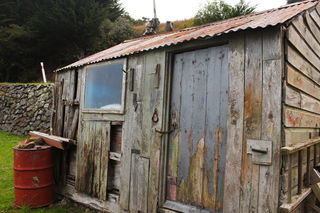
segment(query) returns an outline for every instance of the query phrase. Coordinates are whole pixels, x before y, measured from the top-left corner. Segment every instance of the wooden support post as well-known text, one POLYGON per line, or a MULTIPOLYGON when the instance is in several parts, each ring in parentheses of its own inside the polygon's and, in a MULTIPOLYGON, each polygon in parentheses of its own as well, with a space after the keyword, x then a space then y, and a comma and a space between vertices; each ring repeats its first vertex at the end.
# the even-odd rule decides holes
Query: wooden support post
POLYGON ((313 166, 314 168, 317 164, 317 159, 316 161, 317 157, 317 145, 312 146, 314 147, 314 153, 313 162, 313 166))
POLYGON ((310 184, 310 147, 308 147, 307 150, 307 181, 306 184, 308 188, 310 184))
POLYGON ((290 154, 288 154, 288 159, 289 163, 288 170, 288 201, 286 202, 291 203, 291 197, 292 197, 291 193, 292 177, 292 155, 290 154))
POLYGON ((298 153, 298 194, 301 194, 302 190, 302 150, 299 150, 298 153))

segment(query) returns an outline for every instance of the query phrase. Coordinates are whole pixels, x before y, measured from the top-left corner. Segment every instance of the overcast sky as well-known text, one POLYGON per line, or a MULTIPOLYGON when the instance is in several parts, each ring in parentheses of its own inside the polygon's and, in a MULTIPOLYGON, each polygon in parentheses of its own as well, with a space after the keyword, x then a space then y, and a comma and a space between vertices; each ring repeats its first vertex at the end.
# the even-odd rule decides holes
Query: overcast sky
MULTIPOLYGON (((157 16, 161 22, 178 20, 187 19, 193 17, 201 6, 205 5, 208 0, 156 0, 157 16)), ((119 1, 125 9, 133 18, 138 19, 144 17, 153 18, 153 0, 121 0, 119 1)), ((278 7, 286 4, 286 0, 246 0, 252 5, 257 5, 257 11, 261 11, 270 9, 278 7)), ((228 3, 233 5, 240 1, 238 0, 224 0, 228 3)))

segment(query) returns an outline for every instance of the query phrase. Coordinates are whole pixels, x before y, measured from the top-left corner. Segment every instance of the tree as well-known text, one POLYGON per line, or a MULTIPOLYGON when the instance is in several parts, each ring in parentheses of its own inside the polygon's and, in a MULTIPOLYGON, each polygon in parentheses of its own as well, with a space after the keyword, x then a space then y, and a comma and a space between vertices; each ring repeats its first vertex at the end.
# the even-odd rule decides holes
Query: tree
POLYGON ((228 4, 222 0, 215 0, 214 2, 208 3, 202 8, 199 10, 194 18, 194 25, 199 25, 213 22, 226 19, 243 15, 246 15, 251 13, 255 11, 256 6, 251 6, 243 0, 240 0, 236 5, 232 6, 228 4))
POLYGON ((305 0, 287 0, 287 4, 289 4, 303 1, 305 0))
MULTIPOLYGON (((40 65, 40 61, 44 61, 47 70, 52 70, 70 63, 91 54, 109 47, 133 36, 129 33, 114 35, 125 32, 114 29, 120 27, 114 24, 121 17, 127 15, 117 0, 9 0, 2 0, 0 6, 0 81, 35 81, 39 75, 40 65)), ((128 33, 131 29, 131 25, 126 24, 128 33)))

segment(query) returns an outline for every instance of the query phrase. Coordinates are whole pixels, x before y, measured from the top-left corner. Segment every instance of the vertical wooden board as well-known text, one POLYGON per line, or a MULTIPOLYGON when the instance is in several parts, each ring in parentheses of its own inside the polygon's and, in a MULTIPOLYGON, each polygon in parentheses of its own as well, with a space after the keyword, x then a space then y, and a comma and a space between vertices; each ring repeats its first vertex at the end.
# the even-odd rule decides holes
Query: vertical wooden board
MULTIPOLYGON (((158 122, 151 122, 149 127, 145 127, 152 129, 151 133, 150 148, 152 154, 150 157, 150 167, 149 174, 145 176, 145 180, 148 180, 149 187, 148 188, 148 201, 147 203, 148 208, 148 212, 157 212, 158 210, 159 195, 160 167, 160 159, 161 139, 161 135, 157 134, 154 129, 163 129, 163 125, 162 121, 164 108, 163 102, 164 96, 164 82, 165 62, 166 64, 165 57, 165 51, 159 51, 156 55, 154 63, 154 70, 156 67, 160 67, 158 74, 158 76, 156 72, 153 73, 153 78, 158 78, 159 82, 159 88, 152 87, 148 90, 151 92, 151 103, 153 103, 152 116, 155 112, 155 109, 157 109, 159 120, 158 122)), ((147 204, 145 203, 144 206, 147 204)))
POLYGON ((121 194, 119 203, 121 208, 125 210, 129 210, 129 203, 130 199, 129 195, 130 191, 130 173, 131 169, 130 165, 134 163, 132 161, 131 150, 136 140, 138 134, 139 136, 138 128, 139 130, 142 124, 136 123, 136 114, 140 112, 141 105, 137 105, 137 112, 135 112, 132 99, 133 93, 137 94, 138 101, 140 97, 138 93, 140 88, 140 81, 137 80, 140 79, 142 69, 141 71, 142 65, 138 63, 138 57, 129 57, 128 64, 128 68, 131 69, 131 68, 135 69, 135 80, 134 85, 138 85, 132 93, 127 90, 126 95, 126 106, 124 118, 125 121, 123 125, 122 149, 122 153, 121 162, 130 162, 132 163, 122 163, 120 171, 121 175, 121 181, 120 190, 121 194))
POLYGON ((138 161, 138 155, 134 153, 132 153, 131 156, 131 162, 130 179, 130 194, 129 211, 132 212, 137 212, 138 208, 137 204, 138 200, 139 199, 137 195, 138 187, 138 175, 135 173, 139 172, 137 171, 138 161))
POLYGON ((138 192, 137 197, 139 198, 138 209, 141 212, 157 212, 157 207, 155 207, 153 211, 151 210, 148 211, 148 202, 152 197, 149 198, 148 194, 149 172, 149 159, 141 157, 140 159, 139 157, 139 163, 138 168, 139 174, 138 179, 138 186, 137 184, 138 192))
POLYGON ((100 175, 99 179, 100 179, 99 187, 100 187, 99 191, 98 198, 105 200, 107 199, 107 187, 108 183, 107 179, 108 175, 109 155, 110 145, 110 128, 111 130, 110 122, 104 122, 102 127, 100 128, 102 129, 100 139, 101 137, 101 146, 100 165, 100 175))
POLYGON ((305 75, 307 76, 319 85, 320 83, 320 74, 318 70, 316 69, 295 50, 294 49, 289 43, 287 46, 286 44, 287 50, 287 61, 294 67, 305 75))
MULTIPOLYGON (((281 153, 280 155, 281 139, 281 103, 282 99, 281 95, 282 85, 281 79, 282 73, 282 66, 280 56, 277 58, 263 61, 263 91, 262 114, 262 123, 261 140, 268 140, 272 141, 272 166, 260 166, 259 185, 259 191, 258 212, 278 212, 278 206, 279 190, 280 186, 279 182, 280 178, 280 161, 281 153)), ((271 58, 270 55, 274 55, 275 51, 279 56, 281 55, 281 45, 280 30, 266 31, 263 35, 263 52, 264 58, 271 58), (275 45, 270 45, 271 43, 275 45)))
POLYGON ((295 46, 300 53, 317 69, 320 70, 320 61, 318 57, 317 56, 306 43, 300 36, 295 28, 292 25, 287 28, 287 38, 291 43, 291 44, 295 46))
MULTIPOLYGON (((181 88, 182 94, 180 94, 181 98, 180 121, 179 125, 181 132, 181 146, 179 147, 180 153, 180 157, 178 163, 178 169, 177 173, 178 177, 186 183, 189 181, 188 176, 190 161, 191 156, 189 150, 189 146, 183 146, 182 143, 189 143, 189 136, 188 132, 191 130, 192 124, 192 109, 190 105, 192 102, 192 93, 193 89, 192 74, 192 67, 193 67, 192 63, 195 57, 194 52, 189 52, 187 53, 183 53, 182 66, 182 83, 181 88)), ((188 192, 179 193, 179 187, 177 187, 178 192, 177 197, 178 200, 185 200, 187 199, 182 199, 182 195, 184 197, 188 196, 188 192)))
POLYGON ((252 156, 247 154, 247 139, 260 139, 261 135, 262 105, 262 34, 260 30, 256 32, 250 32, 246 33, 246 56, 245 61, 246 67, 245 74, 245 78, 244 121, 244 135, 242 147, 242 171, 241 182, 243 190, 243 193, 240 198, 240 212, 256 212, 258 209, 258 197, 259 175, 259 166, 252 163, 252 156))
POLYGON ((222 203, 223 205, 224 189, 225 185, 224 184, 224 179, 225 179, 224 175, 226 160, 226 153, 227 131, 228 133, 227 124, 227 118, 228 98, 227 93, 228 95, 228 84, 229 86, 228 77, 228 46, 226 45, 221 47, 217 60, 221 64, 220 73, 221 71, 220 80, 221 84, 220 91, 220 104, 219 128, 218 133, 219 133, 218 139, 218 143, 216 142, 218 149, 215 148, 215 154, 219 159, 217 171, 217 175, 215 183, 217 190, 215 208, 217 212, 223 212, 223 208, 222 203))
MULTIPOLYGON (((220 122, 220 114, 222 110, 220 107, 221 103, 220 102, 223 94, 221 94, 221 86, 227 83, 221 81, 223 77, 221 69, 222 69, 222 50, 221 46, 216 48, 210 48, 208 55, 208 65, 206 88, 206 106, 205 104, 206 109, 201 111, 206 112, 204 120, 205 120, 204 126, 205 148, 205 158, 203 180, 203 206, 215 209, 216 205, 217 196, 218 190, 217 191, 218 171, 218 166, 220 161, 219 156, 219 134, 222 129, 220 122)), ((193 128, 197 128, 196 124, 193 128)))
POLYGON ((151 212, 149 211, 148 210, 148 200, 150 199, 148 196, 149 167, 149 159, 142 157, 141 158, 138 154, 132 153, 131 162, 131 173, 130 194, 130 212, 151 212))
POLYGON ((228 115, 227 126, 228 130, 227 134, 226 159, 224 189, 224 195, 223 208, 224 212, 240 212, 239 205, 240 207, 240 193, 241 183, 240 185, 241 167, 242 144, 243 136, 243 123, 244 101, 244 61, 245 57, 244 34, 240 33, 237 37, 232 37, 229 44, 228 61, 228 77, 229 81, 228 104, 228 115))

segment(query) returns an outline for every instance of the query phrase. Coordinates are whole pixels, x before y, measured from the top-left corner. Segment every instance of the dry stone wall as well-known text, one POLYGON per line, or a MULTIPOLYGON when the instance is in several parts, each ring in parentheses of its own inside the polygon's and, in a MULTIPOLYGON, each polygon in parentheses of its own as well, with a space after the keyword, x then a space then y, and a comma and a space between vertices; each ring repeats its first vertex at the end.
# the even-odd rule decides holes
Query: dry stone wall
POLYGON ((0 84, 0 130, 20 135, 27 135, 31 131, 39 131, 48 133, 50 129, 50 122, 52 110, 53 98, 53 84, 0 84))

